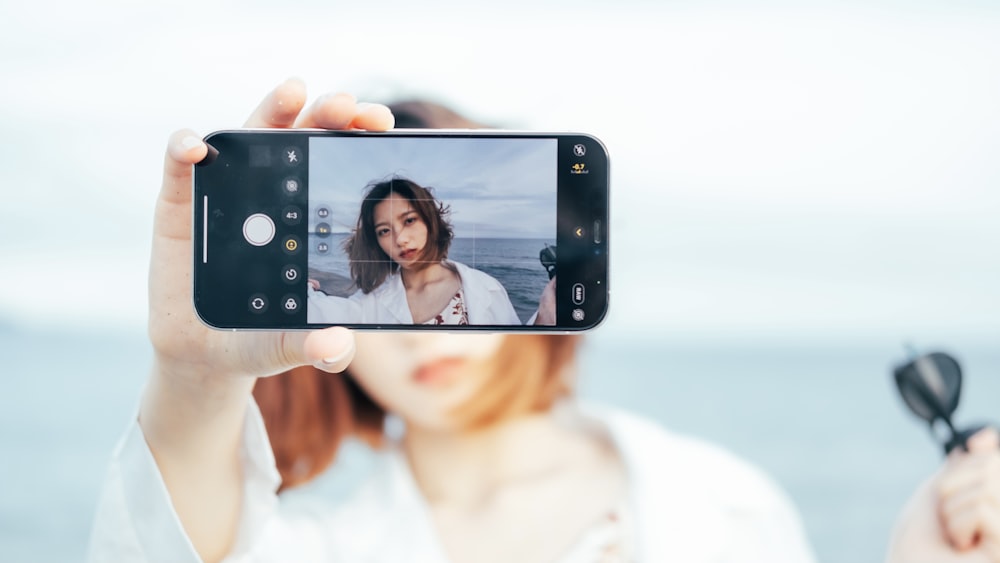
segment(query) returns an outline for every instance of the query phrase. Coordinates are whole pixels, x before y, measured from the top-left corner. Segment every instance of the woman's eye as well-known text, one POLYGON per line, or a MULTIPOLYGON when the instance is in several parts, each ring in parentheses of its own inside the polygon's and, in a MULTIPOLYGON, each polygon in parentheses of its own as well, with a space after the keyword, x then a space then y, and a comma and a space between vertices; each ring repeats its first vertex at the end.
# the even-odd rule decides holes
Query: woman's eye
POLYGON ((404 222, 404 224, 409 225, 415 222, 416 222, 417 218, 412 216, 411 217, 407 217, 404 222))
POLYGON ((377 237, 381 237, 386 235, 390 231, 387 229, 377 229, 376 232, 377 237))

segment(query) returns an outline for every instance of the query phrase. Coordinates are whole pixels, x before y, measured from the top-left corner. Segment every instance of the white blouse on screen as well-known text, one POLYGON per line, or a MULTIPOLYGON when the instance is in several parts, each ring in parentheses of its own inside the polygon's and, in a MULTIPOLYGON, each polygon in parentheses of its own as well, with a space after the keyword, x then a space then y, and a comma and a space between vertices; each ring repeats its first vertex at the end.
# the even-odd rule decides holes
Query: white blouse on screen
MULTIPOLYGON (((307 319, 308 323, 335 324, 357 323, 374 324, 414 324, 401 277, 398 273, 387 277, 383 283, 367 294, 359 290, 348 297, 331 296, 311 288, 307 288, 307 319)), ((459 274, 469 323, 475 325, 522 325, 504 287, 492 276, 458 262, 447 261, 459 274)))

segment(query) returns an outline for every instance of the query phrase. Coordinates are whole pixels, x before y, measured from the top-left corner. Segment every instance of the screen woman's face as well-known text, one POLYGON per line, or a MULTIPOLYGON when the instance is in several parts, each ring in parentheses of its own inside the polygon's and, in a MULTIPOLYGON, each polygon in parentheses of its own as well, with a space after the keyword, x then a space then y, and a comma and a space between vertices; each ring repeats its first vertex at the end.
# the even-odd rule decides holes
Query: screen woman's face
POLYGON ((416 266, 427 242, 428 228, 409 200, 394 193, 374 207, 374 224, 376 240, 383 251, 404 270, 416 266))

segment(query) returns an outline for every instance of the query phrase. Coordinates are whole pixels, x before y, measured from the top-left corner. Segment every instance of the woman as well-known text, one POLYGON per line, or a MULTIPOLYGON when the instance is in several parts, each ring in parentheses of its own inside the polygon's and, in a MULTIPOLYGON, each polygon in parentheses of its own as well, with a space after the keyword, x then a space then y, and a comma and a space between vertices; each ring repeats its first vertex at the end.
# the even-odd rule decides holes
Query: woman
MULTIPOLYGON (((357 351, 346 379, 319 375, 310 367, 286 376, 259 381, 255 393, 285 487, 298 485, 323 469, 337 446, 336 437, 352 433, 388 450, 374 478, 346 505, 327 511, 330 521, 311 521, 293 516, 299 532, 314 537, 312 553, 294 553, 293 559, 305 561, 392 560, 478 562, 536 561, 543 562, 691 561, 706 560, 812 561, 812 557, 793 509, 780 491, 762 474, 717 448, 666 433, 647 421, 612 409, 582 409, 569 401, 577 337, 366 333, 356 335, 357 351), (376 537, 396 538, 400 545, 371 552, 371 546, 336 533, 340 518, 376 537), (406 428, 400 440, 384 444, 382 425, 388 411, 401 418, 406 428), (303 438, 310 433, 324 437, 312 442, 303 438), (296 404, 294 415, 285 406, 296 404)), ((258 556, 278 558, 291 539, 276 530, 262 533, 258 556)), ((244 511, 241 517, 266 521, 269 515, 244 511)), ((267 451, 267 444, 245 445, 247 451, 267 451)), ((254 505, 264 505, 264 490, 255 493, 254 505)))
MULTIPOLYGON (((712 446, 677 437, 623 413, 557 407, 570 386, 576 339, 571 337, 382 333, 358 334, 335 328, 308 333, 222 332, 201 325, 191 309, 190 169, 208 150, 196 135, 182 130, 171 139, 156 217, 150 282, 150 336, 156 353, 137 420, 116 451, 98 513, 90 554, 93 561, 424 561, 811 561, 799 524, 784 496, 760 473, 712 446), (379 443, 386 410, 404 419, 406 431, 353 502, 340 509, 305 507, 276 502, 273 492, 282 475, 286 487, 308 480, 330 462, 340 438, 351 433, 379 443), (305 364, 291 376, 265 377, 305 364), (348 368, 352 377, 318 374, 348 368), (256 381, 260 411, 249 397, 256 381)), ((1000 475, 996 434, 977 436, 969 454, 951 458, 934 490, 919 491, 893 542, 890 561, 1000 561, 1000 525, 993 516, 1000 475)), ((392 117, 382 106, 359 106, 347 96, 325 98, 300 118, 305 93, 300 82, 281 85, 256 111, 247 126, 391 127, 392 117)))
MULTIPOLYGON (((308 291, 307 317, 310 323, 341 324, 351 322, 386 324, 508 325, 521 323, 502 285, 486 273, 446 259, 454 234, 448 219, 449 208, 435 199, 431 190, 403 177, 371 184, 366 190, 356 227, 344 246, 349 259, 352 279, 358 291, 347 299, 323 294, 311 279, 308 291)), ((540 312, 538 323, 554 324, 554 310, 551 306, 540 312)), ((555 291, 551 281, 545 291, 555 291)), ((554 300, 542 298, 542 305, 554 300)))

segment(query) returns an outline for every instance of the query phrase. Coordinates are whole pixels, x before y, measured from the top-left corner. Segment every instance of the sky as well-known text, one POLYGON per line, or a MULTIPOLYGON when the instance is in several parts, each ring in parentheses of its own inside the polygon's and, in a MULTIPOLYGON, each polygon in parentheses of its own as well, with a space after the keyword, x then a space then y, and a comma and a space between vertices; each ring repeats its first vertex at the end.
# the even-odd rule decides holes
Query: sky
MULTIPOLYGON (((405 178, 431 190, 435 198, 450 208, 449 219, 452 223, 456 237, 531 238, 556 239, 557 143, 556 139, 522 139, 358 138, 329 137, 312 139, 310 143, 309 178, 310 209, 323 205, 331 211, 329 224, 334 232, 349 233, 357 223, 362 199, 368 185, 395 177, 405 178)), ((317 215, 310 212, 310 229, 314 231, 317 215)))
POLYGON ((604 140, 612 161, 611 314, 603 330, 671 335, 751 335, 926 342, 969 340, 995 343, 1000 336, 1000 158, 1000 10, 994 2, 759 2, 750 8, 738 2, 505 3, 503 9, 395 2, 384 4, 221 2, 134 3, 98 0, 91 2, 4 3, 0 20, 0 170, 5 171, 0 219, 0 323, 39 326, 141 326, 145 319, 145 294, 151 221, 166 137, 176 128, 191 127, 202 134, 239 125, 268 90, 289 75, 304 78, 313 98, 327 91, 346 91, 375 102, 422 96, 446 103, 476 120, 517 129, 586 131, 604 140))

